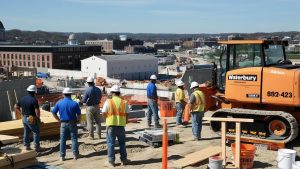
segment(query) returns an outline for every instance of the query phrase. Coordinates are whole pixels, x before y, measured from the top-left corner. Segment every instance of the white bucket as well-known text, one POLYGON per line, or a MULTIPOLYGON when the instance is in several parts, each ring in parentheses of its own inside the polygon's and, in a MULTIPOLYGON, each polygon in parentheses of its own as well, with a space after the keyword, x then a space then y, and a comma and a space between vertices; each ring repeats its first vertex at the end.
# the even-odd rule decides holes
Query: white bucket
POLYGON ((296 161, 293 165, 293 169, 300 169, 300 161, 296 161))
POLYGON ((291 149, 279 149, 278 152, 277 160, 278 164, 278 169, 292 169, 293 163, 295 163, 296 151, 291 149))
POLYGON ((209 168, 212 169, 222 169, 223 167, 222 165, 223 161, 221 157, 219 156, 211 156, 213 157, 209 157, 209 168))

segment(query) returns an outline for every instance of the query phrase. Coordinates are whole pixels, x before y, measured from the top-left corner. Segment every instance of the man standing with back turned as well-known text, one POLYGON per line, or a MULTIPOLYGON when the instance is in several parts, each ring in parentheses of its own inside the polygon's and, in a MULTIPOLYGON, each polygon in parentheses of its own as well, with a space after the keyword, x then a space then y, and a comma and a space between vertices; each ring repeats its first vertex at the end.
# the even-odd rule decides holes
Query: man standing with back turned
POLYGON ((151 80, 147 87, 147 92, 148 104, 147 121, 147 127, 150 128, 151 126, 152 116, 153 114, 154 122, 154 128, 158 128, 162 126, 159 124, 158 109, 158 105, 157 103, 158 99, 157 92, 157 88, 155 84, 157 79, 156 75, 152 75, 151 74, 150 79, 151 80))
POLYGON ((72 100, 71 98, 72 90, 69 88, 65 88, 63 91, 64 99, 58 101, 52 111, 53 116, 56 120, 61 122, 60 135, 60 151, 61 161, 65 161, 66 149, 66 141, 69 135, 71 136, 72 142, 72 148, 74 157, 72 159, 77 160, 79 156, 78 143, 78 134, 77 123, 80 123, 81 115, 81 111, 78 103, 72 100), (58 111, 60 116, 58 117, 57 115, 58 111))
POLYGON ((205 97, 202 91, 199 90, 199 84, 195 81, 191 83, 191 85, 190 89, 194 90, 190 97, 189 103, 191 108, 192 126, 192 131, 194 138, 195 141, 200 140, 201 138, 202 123, 202 119, 204 115, 205 105, 205 97))
POLYGON ((106 166, 113 167, 115 166, 115 154, 114 150, 116 138, 118 138, 119 148, 121 162, 124 166, 125 165, 129 164, 131 161, 127 159, 126 145, 124 144, 126 143, 125 128, 128 118, 127 114, 129 113, 129 109, 126 101, 121 98, 120 97, 120 87, 117 85, 113 85, 111 88, 112 98, 107 100, 104 104, 102 111, 103 114, 106 119, 106 124, 107 130, 106 134, 108 157, 108 161, 106 162, 106 166))
POLYGON ((33 132, 33 137, 35 150, 38 151, 40 150, 40 112, 38 102, 35 98, 34 96, 37 90, 36 86, 34 85, 30 85, 27 89, 28 95, 23 97, 17 104, 16 106, 16 110, 22 112, 22 120, 24 128, 24 135, 23 139, 25 148, 26 150, 30 150, 30 132, 33 132))
POLYGON ((93 122, 95 119, 96 127, 96 131, 98 135, 98 138, 101 139, 101 117, 99 105, 102 96, 101 91, 100 89, 96 87, 94 82, 94 78, 88 76, 87 81, 89 87, 86 90, 84 94, 82 102, 87 104, 86 114, 87 128, 89 132, 89 137, 92 141, 94 138, 94 131, 93 122))

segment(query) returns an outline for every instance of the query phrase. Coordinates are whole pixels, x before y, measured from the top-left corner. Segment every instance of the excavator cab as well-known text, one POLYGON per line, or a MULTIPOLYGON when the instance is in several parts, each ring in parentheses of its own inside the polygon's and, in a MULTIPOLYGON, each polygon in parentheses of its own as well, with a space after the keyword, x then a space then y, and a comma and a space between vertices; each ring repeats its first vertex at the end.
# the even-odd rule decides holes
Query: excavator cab
POLYGON ((218 74, 218 84, 219 90, 224 92, 225 90, 226 77, 226 73, 231 70, 244 68, 251 67, 256 67, 281 66, 285 64, 292 64, 286 57, 285 52, 285 48, 288 44, 287 41, 263 40, 231 40, 227 41, 218 41, 221 45, 220 68, 218 74))

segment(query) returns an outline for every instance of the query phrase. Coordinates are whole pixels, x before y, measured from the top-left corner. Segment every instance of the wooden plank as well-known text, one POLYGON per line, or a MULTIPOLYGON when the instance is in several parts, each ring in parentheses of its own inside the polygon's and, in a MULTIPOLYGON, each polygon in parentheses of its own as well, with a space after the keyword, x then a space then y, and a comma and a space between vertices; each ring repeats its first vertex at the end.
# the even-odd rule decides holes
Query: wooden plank
POLYGON ((13 167, 10 165, 5 166, 1 167, 0 168, 1 169, 21 169, 31 166, 36 165, 38 162, 36 158, 31 158, 33 159, 22 160, 24 161, 17 162, 13 165, 15 166, 13 167))
POLYGON ((186 155, 184 158, 174 161, 173 162, 176 166, 180 167, 184 167, 195 164, 209 158, 210 157, 221 153, 221 147, 219 146, 209 146, 199 151, 186 155))
POLYGON ((0 142, 5 145, 5 144, 16 143, 19 141, 19 137, 6 135, 0 135, 0 142))
POLYGON ((226 157, 226 122, 221 122, 221 143, 222 151, 221 155, 223 160, 223 165, 227 164, 226 163, 226 159, 225 161, 226 157))
POLYGON ((236 139, 235 141, 236 145, 235 149, 236 147, 235 160, 235 167, 240 168, 240 138, 241 128, 241 124, 242 123, 238 122, 236 124, 236 139))
MULTIPOLYGON (((36 154, 37 155, 35 151, 33 150, 29 151, 25 151, 17 154, 8 155, 8 158, 12 158, 14 162, 18 162, 23 161, 29 159, 36 158, 36 154)), ((6 166, 10 165, 9 159, 8 161, 6 157, 0 157, 0 167, 6 166)), ((0 151, 3 152, 3 150, 0 151)))
POLYGON ((254 122, 254 119, 250 119, 238 118, 222 118, 208 117, 203 117, 203 120, 213 121, 217 121, 232 122, 254 122))

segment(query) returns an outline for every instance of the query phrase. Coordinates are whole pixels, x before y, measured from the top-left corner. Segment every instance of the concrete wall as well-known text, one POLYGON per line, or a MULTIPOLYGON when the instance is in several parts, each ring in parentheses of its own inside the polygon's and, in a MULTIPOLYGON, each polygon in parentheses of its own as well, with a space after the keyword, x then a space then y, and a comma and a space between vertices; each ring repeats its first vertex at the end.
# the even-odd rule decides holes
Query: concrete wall
MULTIPOLYGON (((75 79, 82 79, 82 77, 88 77, 89 75, 88 73, 84 73, 80 71, 69 70, 53 69, 48 69, 48 71, 50 74, 50 76, 57 76, 68 77, 66 76, 73 77, 75 79)), ((90 75, 93 76, 95 75, 90 75)))
POLYGON ((10 81, 6 81, 0 82, 0 121, 8 121, 13 119, 10 109, 10 105, 12 110, 13 110, 14 106, 20 98, 27 94, 26 89, 29 85, 35 84, 35 79, 33 78, 29 79, 23 79, 10 81), (16 94, 17 98, 16 100, 15 96, 16 94), (8 103, 10 102, 11 104, 8 103))

